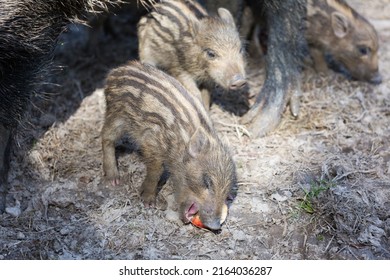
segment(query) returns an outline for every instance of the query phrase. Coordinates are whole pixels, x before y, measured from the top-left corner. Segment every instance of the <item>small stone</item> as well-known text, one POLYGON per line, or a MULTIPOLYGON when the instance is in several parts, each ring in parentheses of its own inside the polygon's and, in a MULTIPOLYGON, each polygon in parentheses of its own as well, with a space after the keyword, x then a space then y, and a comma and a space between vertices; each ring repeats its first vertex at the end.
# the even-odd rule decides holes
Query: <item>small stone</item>
POLYGON ((334 254, 335 254, 339 251, 339 247, 335 246, 336 247, 333 247, 329 249, 329 253, 334 254))
POLYGON ((70 232, 69 228, 63 228, 60 230, 60 234, 64 236, 69 234, 70 232))
POLYGON ((18 201, 14 207, 7 207, 5 211, 9 214, 14 217, 19 217, 22 211, 21 211, 20 207, 20 203, 18 201))
POLYGON ((26 235, 21 232, 18 232, 17 234, 17 238, 18 240, 22 240, 25 239, 26 236, 24 236, 26 235))
POLYGON ((274 192, 271 196, 271 199, 281 202, 286 201, 288 198, 286 196, 282 195, 277 192, 275 194, 274 192))
POLYGON ((233 232, 233 239, 240 241, 245 240, 246 240, 246 236, 244 232, 239 230, 237 230, 233 232))

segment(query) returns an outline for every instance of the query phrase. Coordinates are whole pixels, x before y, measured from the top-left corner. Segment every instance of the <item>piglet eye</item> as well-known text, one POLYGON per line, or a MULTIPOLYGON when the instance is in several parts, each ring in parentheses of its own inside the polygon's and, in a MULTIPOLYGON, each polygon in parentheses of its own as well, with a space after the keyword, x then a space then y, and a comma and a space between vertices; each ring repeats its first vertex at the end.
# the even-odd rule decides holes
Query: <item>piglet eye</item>
POLYGON ((371 51, 369 47, 365 46, 359 46, 358 49, 361 55, 368 55, 371 51))
POLYGON ((211 179, 207 174, 203 174, 203 183, 205 187, 205 188, 210 189, 211 189, 212 185, 212 183, 211 179))
POLYGON ((213 59, 216 58, 217 55, 216 54, 213 50, 209 49, 205 49, 206 54, 209 59, 213 59))

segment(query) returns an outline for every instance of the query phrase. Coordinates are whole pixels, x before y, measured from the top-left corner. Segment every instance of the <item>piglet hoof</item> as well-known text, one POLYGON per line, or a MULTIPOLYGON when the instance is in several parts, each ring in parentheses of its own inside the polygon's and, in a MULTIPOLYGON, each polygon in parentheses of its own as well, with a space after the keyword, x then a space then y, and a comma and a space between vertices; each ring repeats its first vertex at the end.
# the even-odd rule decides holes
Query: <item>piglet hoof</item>
POLYGON ((145 208, 155 208, 156 206, 156 198, 155 194, 151 194, 143 192, 142 195, 143 205, 144 203, 145 208))
POLYGON ((119 186, 121 182, 120 181, 119 177, 107 177, 105 180, 107 184, 108 184, 114 187, 119 186))
POLYGON ((115 178, 111 180, 112 187, 113 186, 119 186, 120 184, 120 179, 119 178, 115 178))

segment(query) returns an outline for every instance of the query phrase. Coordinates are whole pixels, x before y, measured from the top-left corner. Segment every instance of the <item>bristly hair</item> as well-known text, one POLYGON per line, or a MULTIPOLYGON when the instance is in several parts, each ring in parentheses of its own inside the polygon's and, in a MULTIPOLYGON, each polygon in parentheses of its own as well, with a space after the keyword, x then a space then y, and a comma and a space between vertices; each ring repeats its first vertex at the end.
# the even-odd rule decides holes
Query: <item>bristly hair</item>
POLYGON ((30 97, 34 91, 35 85, 39 83, 42 70, 47 68, 50 63, 52 53, 59 35, 70 21, 82 21, 88 11, 97 12, 107 10, 109 6, 116 5, 131 1, 137 1, 143 5, 153 4, 155 0, 16 0, 12 1, 0 0, 1 11, 0 17, 0 123, 9 128, 16 127, 21 120, 30 97))

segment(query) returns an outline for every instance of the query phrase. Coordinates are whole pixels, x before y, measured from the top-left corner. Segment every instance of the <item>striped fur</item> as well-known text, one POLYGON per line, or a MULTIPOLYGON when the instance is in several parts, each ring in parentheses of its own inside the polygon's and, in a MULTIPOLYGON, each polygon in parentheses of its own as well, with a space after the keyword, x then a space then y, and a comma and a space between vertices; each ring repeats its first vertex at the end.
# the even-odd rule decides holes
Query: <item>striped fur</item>
POLYGON ((166 71, 177 79, 194 95, 200 97, 201 91, 207 84, 215 83, 226 89, 236 90, 245 84, 245 66, 243 50, 237 29, 232 16, 228 10, 222 8, 218 10, 218 16, 212 17, 196 1, 188 0, 165 0, 155 6, 149 14, 141 19, 138 25, 139 49, 139 56, 141 61, 155 66, 166 71))
POLYGON ((181 219, 187 223, 195 214, 199 214, 204 225, 212 229, 219 229, 227 201, 236 193, 236 182, 235 167, 227 148, 218 138, 211 121, 201 101, 190 94, 177 80, 152 66, 133 61, 112 71, 107 78, 107 86, 105 92, 107 105, 106 110, 105 122, 102 132, 103 156, 103 167, 105 175, 114 185, 119 183, 119 176, 115 156, 115 142, 125 135, 129 136, 139 149, 147 170, 147 175, 142 186, 142 195, 145 205, 154 205, 158 185, 163 185, 162 178, 169 171, 175 189, 176 201, 180 208, 181 219))
POLYGON ((381 77, 378 70, 378 37, 375 28, 361 15, 351 7, 343 0, 308 0, 307 11, 307 20, 308 26, 306 36, 317 72, 327 72, 327 63, 325 60, 325 56, 331 57, 336 63, 340 64, 344 71, 354 79, 377 83, 381 83, 381 77))

